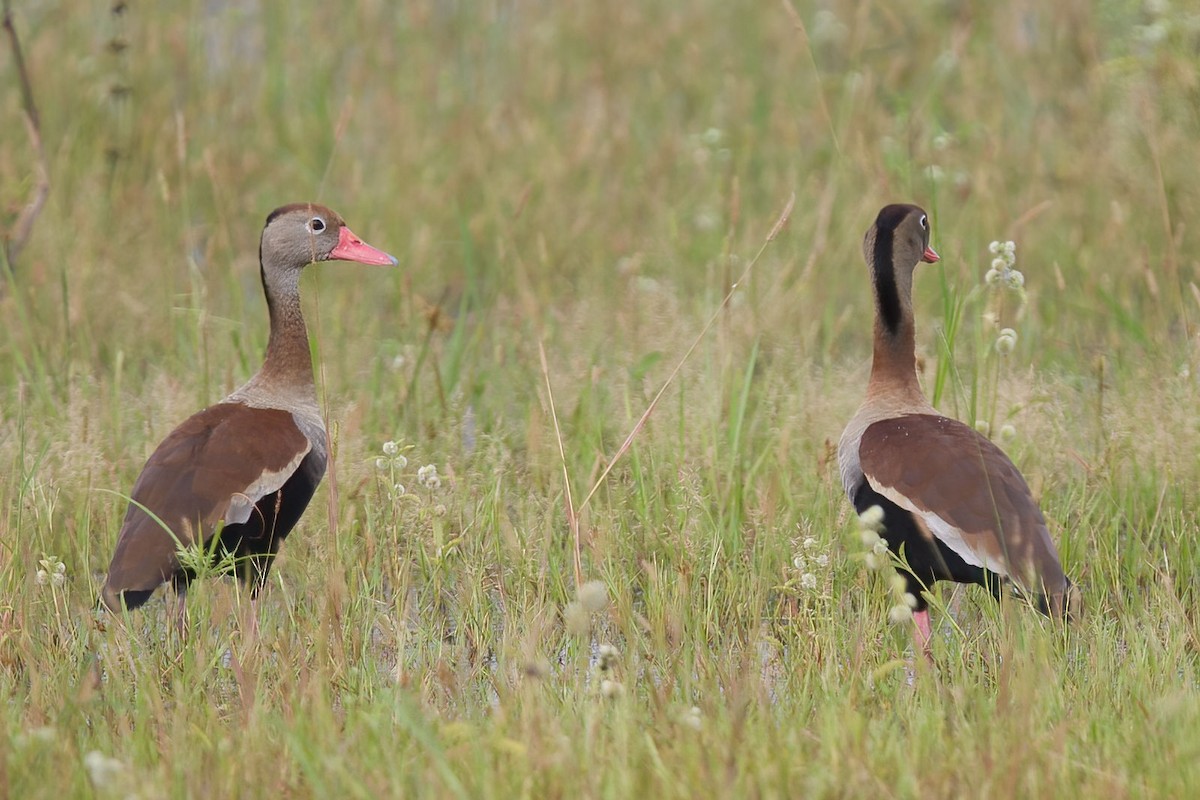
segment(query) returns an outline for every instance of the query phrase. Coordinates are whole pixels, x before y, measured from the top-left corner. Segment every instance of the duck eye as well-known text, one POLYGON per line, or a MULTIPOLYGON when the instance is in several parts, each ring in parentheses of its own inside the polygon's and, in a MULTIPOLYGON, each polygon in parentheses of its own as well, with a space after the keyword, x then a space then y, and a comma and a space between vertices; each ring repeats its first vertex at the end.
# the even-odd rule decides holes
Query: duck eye
POLYGON ((927 219, 926 215, 922 215, 919 220, 920 225, 923 230, 927 228, 927 219))
POLYGON ((319 234, 326 230, 326 222, 320 217, 313 217, 306 226, 309 231, 314 234, 319 234))

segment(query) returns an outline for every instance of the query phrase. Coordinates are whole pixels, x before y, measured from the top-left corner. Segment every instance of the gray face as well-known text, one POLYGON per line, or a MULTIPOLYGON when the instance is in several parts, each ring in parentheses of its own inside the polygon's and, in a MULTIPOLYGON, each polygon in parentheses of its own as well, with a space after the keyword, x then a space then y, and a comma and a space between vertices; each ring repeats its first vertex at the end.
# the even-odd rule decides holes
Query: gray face
POLYGON ((278 209, 269 216, 262 235, 261 252, 265 264, 269 261, 273 267, 300 269, 311 263, 327 259, 338 244, 341 230, 344 224, 340 217, 330 209, 314 204, 296 204, 278 209))

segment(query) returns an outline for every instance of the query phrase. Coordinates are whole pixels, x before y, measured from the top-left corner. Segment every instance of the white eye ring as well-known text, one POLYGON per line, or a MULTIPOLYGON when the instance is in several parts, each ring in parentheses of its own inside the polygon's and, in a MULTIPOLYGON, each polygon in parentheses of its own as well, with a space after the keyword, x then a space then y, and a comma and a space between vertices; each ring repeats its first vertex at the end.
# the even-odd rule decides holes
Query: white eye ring
POLYGON ((307 222, 306 227, 309 232, 315 234, 319 234, 325 231, 327 227, 327 225, 323 218, 319 216, 315 216, 307 222))
POLYGON ((919 222, 922 229, 927 229, 927 217, 923 214, 920 218, 919 222))

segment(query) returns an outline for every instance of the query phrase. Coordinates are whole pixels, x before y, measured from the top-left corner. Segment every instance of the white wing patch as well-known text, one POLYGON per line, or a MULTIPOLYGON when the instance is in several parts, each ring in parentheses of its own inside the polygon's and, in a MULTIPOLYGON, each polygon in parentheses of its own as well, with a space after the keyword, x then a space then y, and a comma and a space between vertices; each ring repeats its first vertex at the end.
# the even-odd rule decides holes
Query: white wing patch
MULTIPOLYGON (((917 509, 908 498, 891 488, 879 485, 868 477, 868 482, 875 491, 916 516, 937 539, 970 565, 990 570, 1003 577, 1009 577, 1007 565, 985 553, 980 553, 971 548, 964 538, 962 531, 933 512, 917 509)), ((888 522, 884 519, 885 529, 888 522)))
POLYGON ((224 519, 226 525, 239 524, 247 522, 255 508, 255 504, 264 497, 279 490, 295 472, 312 447, 311 441, 306 441, 306 447, 301 451, 282 469, 278 471, 264 470, 256 480, 242 491, 232 496, 224 519))

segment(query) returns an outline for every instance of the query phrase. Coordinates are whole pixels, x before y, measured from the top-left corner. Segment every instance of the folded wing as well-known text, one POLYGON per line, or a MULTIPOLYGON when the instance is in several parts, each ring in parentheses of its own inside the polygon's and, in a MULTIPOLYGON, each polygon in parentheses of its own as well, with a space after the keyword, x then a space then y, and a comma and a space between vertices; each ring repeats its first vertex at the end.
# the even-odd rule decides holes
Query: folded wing
POLYGON ((256 512, 255 504, 282 488, 312 448, 312 442, 303 434, 289 411, 251 407, 238 403, 218 403, 192 416, 172 432, 152 454, 135 484, 101 597, 110 608, 119 608, 123 592, 150 592, 178 571, 177 548, 210 538, 218 523, 229 525, 247 523, 256 512))
POLYGON ((937 415, 909 414, 870 424, 864 433, 859 446, 860 464, 869 484, 878 492, 918 517, 930 533, 970 564, 983 567, 1014 580, 1025 591, 1060 593, 1068 586, 1044 518, 1027 485, 1014 464, 995 444, 961 422, 937 415))

